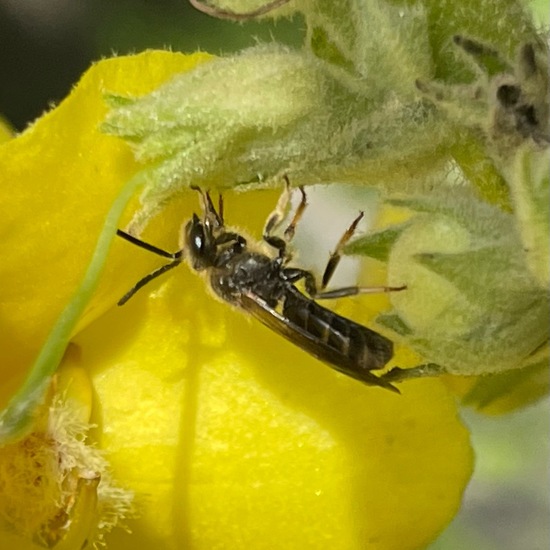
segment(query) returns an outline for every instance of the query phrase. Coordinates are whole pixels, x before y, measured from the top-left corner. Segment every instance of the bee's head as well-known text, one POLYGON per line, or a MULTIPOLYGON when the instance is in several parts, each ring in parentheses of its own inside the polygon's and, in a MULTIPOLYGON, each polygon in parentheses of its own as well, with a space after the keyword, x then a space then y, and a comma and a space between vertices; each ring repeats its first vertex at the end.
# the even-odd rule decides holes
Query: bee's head
POLYGON ((200 271, 214 265, 217 252, 217 247, 211 225, 208 220, 202 221, 195 213, 191 220, 186 224, 185 231, 185 240, 186 250, 192 266, 196 270, 200 271))

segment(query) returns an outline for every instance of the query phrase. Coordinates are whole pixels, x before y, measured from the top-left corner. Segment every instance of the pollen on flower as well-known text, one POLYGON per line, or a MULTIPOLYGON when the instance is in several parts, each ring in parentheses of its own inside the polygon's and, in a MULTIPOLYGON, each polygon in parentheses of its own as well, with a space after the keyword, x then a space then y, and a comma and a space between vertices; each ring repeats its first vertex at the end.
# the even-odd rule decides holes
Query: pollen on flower
POLYGON ((27 538, 33 538, 49 520, 57 515, 61 498, 55 453, 53 447, 45 434, 37 433, 32 433, 21 441, 4 447, 0 455, 0 491, 3 496, 0 506, 0 512, 3 522, 27 538))
POLYGON ((17 442, 0 448, 0 529, 47 547, 65 543, 68 548, 80 548, 87 542, 95 546, 102 543, 103 535, 132 515, 133 492, 115 486, 109 474, 107 461, 100 451, 86 443, 87 433, 91 426, 84 421, 69 400, 58 394, 53 398, 49 407, 44 407, 43 417, 38 419, 37 426, 43 426, 17 442))

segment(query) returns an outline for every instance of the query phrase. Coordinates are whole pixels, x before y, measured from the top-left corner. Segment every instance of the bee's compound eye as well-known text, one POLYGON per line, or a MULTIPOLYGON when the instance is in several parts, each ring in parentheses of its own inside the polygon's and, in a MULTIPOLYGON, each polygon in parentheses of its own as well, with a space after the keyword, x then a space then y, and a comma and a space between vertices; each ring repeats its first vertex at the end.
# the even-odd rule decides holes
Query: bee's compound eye
POLYGON ((205 233, 204 226, 196 214, 194 214, 192 220, 189 221, 186 228, 186 237, 187 245, 192 254, 200 255, 204 249, 205 245, 205 233))

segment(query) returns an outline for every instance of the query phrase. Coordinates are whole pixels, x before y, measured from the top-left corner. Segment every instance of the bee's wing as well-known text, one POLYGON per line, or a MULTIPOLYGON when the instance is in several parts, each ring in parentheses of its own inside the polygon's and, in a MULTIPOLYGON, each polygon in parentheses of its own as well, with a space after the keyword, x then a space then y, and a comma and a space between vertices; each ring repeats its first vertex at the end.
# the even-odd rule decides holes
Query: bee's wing
POLYGON ((271 307, 261 298, 253 293, 248 292, 241 294, 239 302, 241 307, 252 315, 266 326, 317 358, 331 366, 335 369, 368 385, 376 385, 400 394, 396 387, 365 369, 352 369, 345 366, 345 357, 335 349, 327 345, 317 337, 309 333, 271 307))

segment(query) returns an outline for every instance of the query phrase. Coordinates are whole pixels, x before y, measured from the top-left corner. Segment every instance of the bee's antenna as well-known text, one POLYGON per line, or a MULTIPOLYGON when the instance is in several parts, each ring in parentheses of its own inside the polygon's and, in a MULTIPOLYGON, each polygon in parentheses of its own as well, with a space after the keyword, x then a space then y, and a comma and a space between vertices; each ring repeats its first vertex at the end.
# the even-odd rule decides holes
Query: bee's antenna
POLYGON ((205 216, 207 220, 213 220, 215 227, 220 228, 224 226, 223 213, 223 201, 221 193, 219 199, 219 213, 215 208, 209 192, 210 191, 203 191, 199 186, 191 185, 190 188, 200 193, 203 203, 203 208, 205 212, 205 216))
POLYGON ((122 306, 138 291, 144 286, 152 280, 180 264, 183 258, 183 249, 173 253, 168 252, 129 234, 122 230, 118 229, 116 234, 120 237, 133 244, 150 252, 171 260, 171 262, 158 268, 141 279, 117 302, 117 305, 122 306))

